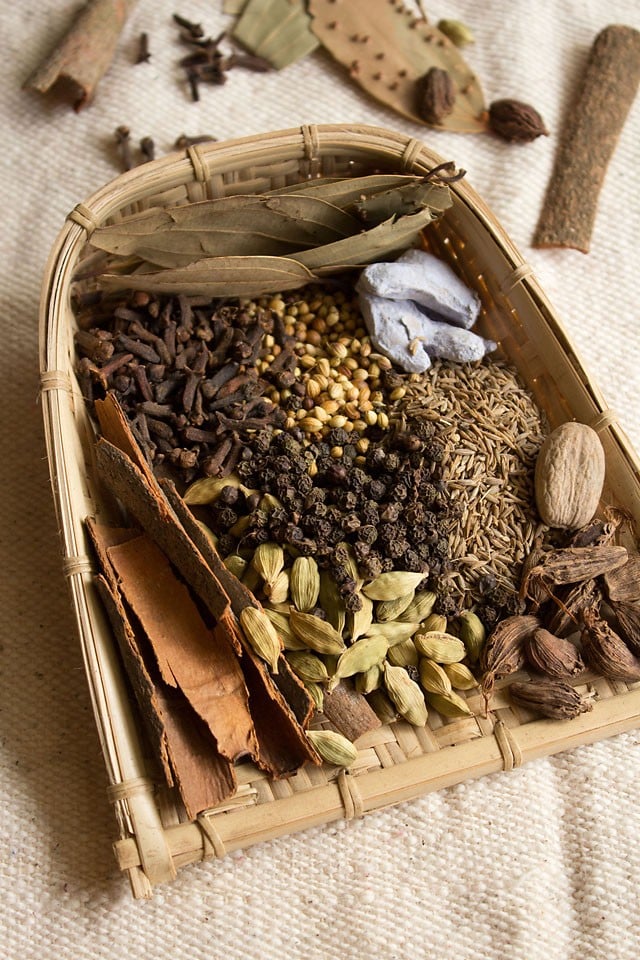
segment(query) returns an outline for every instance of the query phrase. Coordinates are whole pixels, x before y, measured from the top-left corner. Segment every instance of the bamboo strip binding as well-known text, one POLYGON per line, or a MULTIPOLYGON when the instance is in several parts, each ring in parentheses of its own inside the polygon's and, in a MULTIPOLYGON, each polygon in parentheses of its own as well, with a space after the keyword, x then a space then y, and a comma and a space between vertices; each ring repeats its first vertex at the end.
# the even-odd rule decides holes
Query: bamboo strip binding
MULTIPOLYGON (((241 192, 259 192, 316 176, 354 176, 377 170, 425 173, 442 160, 418 141, 392 131, 368 126, 306 125, 302 128, 190 148, 128 172, 73 208, 49 258, 43 285, 40 318, 40 357, 43 412, 54 496, 66 559, 65 565, 87 670, 87 676, 121 836, 114 848, 119 867, 128 873, 134 897, 150 897, 154 884, 170 881, 180 867, 313 825, 350 818, 471 778, 515 767, 526 761, 630 729, 640 722, 640 687, 586 678, 599 698, 592 711, 570 722, 532 721, 518 713, 497 688, 492 715, 484 719, 479 694, 473 719, 444 722, 435 717, 423 731, 399 722, 364 737, 359 743, 360 755, 349 774, 325 768, 302 771, 291 780, 272 783, 249 765, 240 765, 238 797, 220 810, 205 811, 195 822, 186 822, 172 795, 161 784, 155 764, 149 765, 140 720, 131 702, 116 649, 91 580, 82 520, 88 513, 109 521, 109 506, 101 501, 91 455, 93 427, 72 372, 73 317, 70 302, 72 276, 94 227, 140 209, 241 192)), ((640 521, 640 464, 623 431, 582 364, 531 271, 482 200, 464 180, 451 186, 455 204, 440 223, 428 228, 432 251, 450 262, 461 278, 479 291, 483 304, 481 333, 497 341, 547 413, 552 426, 572 417, 598 427, 607 457, 607 497, 640 521)))

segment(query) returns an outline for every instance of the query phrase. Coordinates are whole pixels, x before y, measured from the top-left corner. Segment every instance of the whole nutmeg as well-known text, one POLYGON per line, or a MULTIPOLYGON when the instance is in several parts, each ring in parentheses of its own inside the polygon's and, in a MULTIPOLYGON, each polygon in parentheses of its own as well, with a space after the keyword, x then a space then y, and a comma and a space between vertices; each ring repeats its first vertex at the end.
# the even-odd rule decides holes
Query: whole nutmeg
POLYGON ((488 123, 491 130, 497 135, 510 142, 530 142, 542 135, 549 135, 543 120, 537 111, 530 105, 514 99, 501 99, 492 103, 489 108, 488 123))
POLYGON ((448 72, 443 69, 432 67, 427 73, 417 80, 416 84, 417 94, 417 102, 416 107, 418 115, 429 124, 440 124, 444 118, 451 113, 454 107, 456 98, 454 84, 448 72))
POLYGON ((587 425, 571 421, 559 426, 546 437, 542 444, 536 460, 534 481, 536 505, 543 521, 550 526, 572 530, 581 528, 592 519, 598 506, 605 478, 605 454, 597 433, 587 425))

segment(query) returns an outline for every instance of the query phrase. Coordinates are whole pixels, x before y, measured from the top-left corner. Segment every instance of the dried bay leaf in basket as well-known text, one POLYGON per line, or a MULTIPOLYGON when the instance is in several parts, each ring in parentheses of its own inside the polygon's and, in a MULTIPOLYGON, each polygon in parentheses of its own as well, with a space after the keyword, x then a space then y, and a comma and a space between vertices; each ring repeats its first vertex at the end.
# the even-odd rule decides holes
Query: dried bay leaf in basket
POLYGON ((153 208, 125 218, 117 223, 97 228, 91 236, 91 245, 120 256, 135 256, 159 266, 177 267, 212 256, 285 255, 303 247, 313 247, 329 243, 351 235, 361 229, 360 221, 326 199, 315 196, 293 194, 284 196, 240 195, 185 204, 167 209, 153 208))
POLYGON ((396 219, 392 217, 382 223, 351 238, 311 250, 298 252, 292 256, 295 260, 309 269, 318 277, 326 276, 330 273, 366 265, 400 253, 418 242, 421 232, 435 217, 433 211, 428 207, 417 213, 396 219))
POLYGON ((281 69, 309 54, 319 46, 319 41, 310 28, 310 18, 306 12, 304 0, 248 0, 243 9, 240 17, 233 29, 232 36, 245 47, 253 53, 268 60, 274 68, 281 69))
POLYGON ((432 183, 426 180, 420 182, 409 184, 378 192, 369 197, 365 196, 353 204, 353 208, 360 218, 369 225, 377 225, 393 217, 410 215, 426 208, 430 209, 433 220, 452 205, 451 193, 446 186, 432 183))
POLYGON ((397 187, 401 187, 422 182, 423 177, 407 174, 373 174, 360 177, 320 178, 309 180, 268 191, 265 196, 279 196, 291 193, 320 197, 342 208, 346 208, 365 197, 397 187))
POLYGON ((348 70, 351 78, 376 99, 417 123, 427 123, 418 113, 418 81, 433 67, 447 71, 455 90, 455 100, 452 111, 436 125, 440 129, 461 132, 481 132, 486 129, 486 110, 483 95, 478 80, 459 51, 447 36, 424 20, 415 18, 400 0, 351 0, 338 6, 331 0, 309 0, 308 7, 313 18, 311 28, 331 55, 348 70))
POLYGON ((318 278, 305 265, 292 258, 272 256, 238 256, 234 257, 220 257, 203 259, 183 267, 125 275, 105 274, 100 277, 100 282, 105 288, 113 290, 139 290, 151 293, 163 293, 207 296, 211 298, 230 297, 247 298, 275 292, 297 289, 318 278))

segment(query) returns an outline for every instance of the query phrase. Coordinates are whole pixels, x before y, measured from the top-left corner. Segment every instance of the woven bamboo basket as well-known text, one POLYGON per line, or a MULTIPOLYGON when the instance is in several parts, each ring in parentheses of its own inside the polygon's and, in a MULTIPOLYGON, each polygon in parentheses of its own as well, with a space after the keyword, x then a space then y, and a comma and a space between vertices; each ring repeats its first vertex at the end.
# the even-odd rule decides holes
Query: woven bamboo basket
MULTIPOLYGON (((71 279, 94 227, 144 209, 241 193, 256 193, 319 176, 357 176, 377 170, 424 174, 442 160, 421 142, 388 130, 364 126, 322 125, 299 128, 222 143, 191 147, 124 174, 72 209, 51 253, 45 274, 40 315, 40 356, 43 411, 53 491, 63 546, 64 568, 70 591, 119 831, 114 847, 118 865, 128 874, 134 897, 149 898, 154 885, 172 880, 182 866, 323 823, 353 817, 439 789, 633 728, 640 723, 640 685, 586 677, 597 698, 593 710, 570 722, 531 719, 516 711, 498 685, 489 715, 484 718, 479 694, 468 701, 476 716, 459 720, 431 719, 424 729, 397 720, 359 739, 359 757, 348 774, 327 766, 304 768, 290 780, 272 781, 250 764, 239 765, 237 795, 224 807, 212 809, 188 823, 149 751, 113 636, 92 581, 93 567, 83 527, 86 515, 109 519, 107 506, 100 500, 92 454, 95 429, 73 373, 74 316, 71 307, 71 279)), ((498 342, 501 352, 515 366, 553 426, 573 418, 597 428, 607 455, 606 502, 622 507, 640 523, 640 468, 630 443, 584 367, 532 272, 483 201, 464 180, 452 185, 453 205, 429 231, 429 247, 452 265, 464 281, 479 292, 483 305, 480 332, 498 342)))

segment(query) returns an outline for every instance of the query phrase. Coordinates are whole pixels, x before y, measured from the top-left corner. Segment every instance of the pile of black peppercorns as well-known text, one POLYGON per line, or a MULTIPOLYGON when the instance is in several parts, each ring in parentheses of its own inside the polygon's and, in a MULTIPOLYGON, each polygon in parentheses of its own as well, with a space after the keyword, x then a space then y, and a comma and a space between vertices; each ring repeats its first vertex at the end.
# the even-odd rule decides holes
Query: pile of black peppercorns
POLYGON ((314 557, 321 568, 329 569, 349 610, 358 610, 361 604, 344 544, 350 545, 360 576, 367 581, 393 569, 426 573, 424 585, 439 593, 440 607, 446 606, 446 598, 438 580, 447 567, 449 556, 448 532, 455 510, 440 475, 444 446, 436 438, 433 422, 417 419, 401 430, 377 431, 364 458, 357 456, 349 434, 340 429, 332 430, 322 442, 304 445, 287 432, 260 431, 245 448, 234 472, 246 487, 259 491, 247 496, 235 486, 224 487, 215 503, 208 510, 207 522, 219 537, 218 548, 222 556, 272 540, 295 549, 299 555, 314 557), (260 509, 263 494, 269 493, 281 503, 271 509, 260 509), (243 516, 250 519, 239 537, 229 532, 243 516), (342 446, 342 457, 337 460, 331 456, 332 448, 342 446), (313 478, 308 470, 315 465, 313 478))

